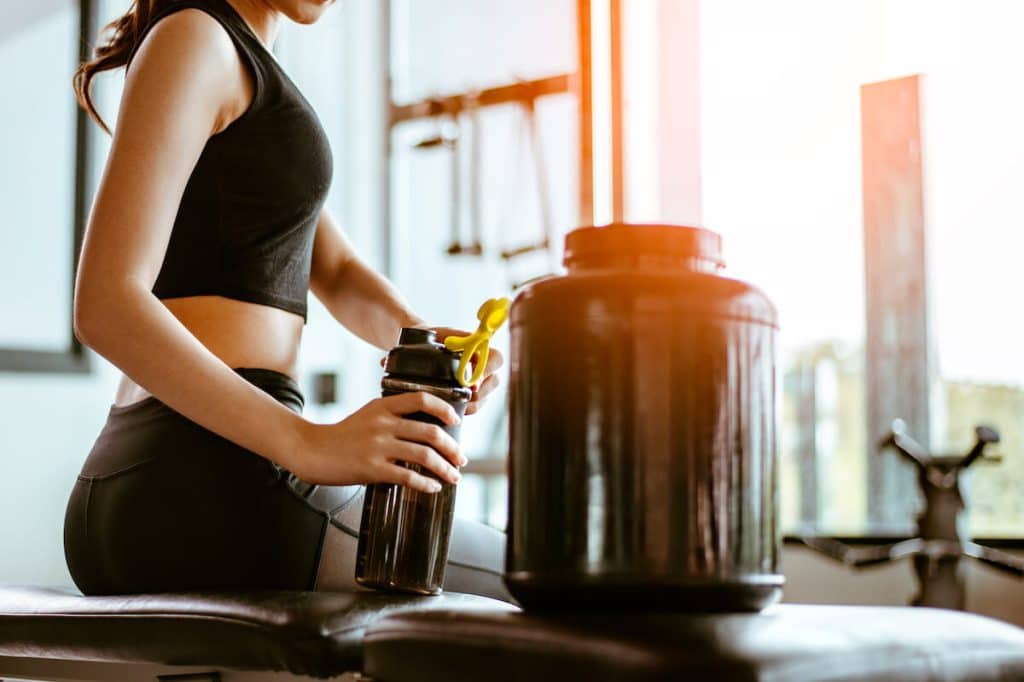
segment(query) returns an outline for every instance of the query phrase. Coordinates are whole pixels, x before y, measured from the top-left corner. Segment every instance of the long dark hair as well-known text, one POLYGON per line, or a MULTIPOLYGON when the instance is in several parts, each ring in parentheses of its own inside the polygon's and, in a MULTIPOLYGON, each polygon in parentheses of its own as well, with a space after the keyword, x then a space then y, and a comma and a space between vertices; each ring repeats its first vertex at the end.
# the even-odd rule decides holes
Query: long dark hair
POLYGON ((110 134, 110 130, 96 109, 90 91, 93 78, 101 72, 116 69, 126 65, 130 55, 137 45, 143 30, 156 11, 170 0, 133 0, 127 13, 105 26, 100 35, 108 36, 105 41, 101 42, 95 47, 92 59, 79 65, 73 77, 74 90, 79 103, 105 132, 110 134))

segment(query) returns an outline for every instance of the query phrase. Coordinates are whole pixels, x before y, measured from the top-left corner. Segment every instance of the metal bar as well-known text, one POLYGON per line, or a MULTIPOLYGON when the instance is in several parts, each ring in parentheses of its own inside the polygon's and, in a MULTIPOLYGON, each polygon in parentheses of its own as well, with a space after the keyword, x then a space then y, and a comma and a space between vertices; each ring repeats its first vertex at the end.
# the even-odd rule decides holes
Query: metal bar
POLYGON ((594 188, 593 165, 593 74, 592 47, 592 13, 591 0, 577 0, 577 11, 578 68, 575 78, 575 89, 577 93, 579 105, 579 225, 591 225, 593 221, 594 188))
POLYGON ((390 125, 394 126, 405 122, 442 115, 456 116, 466 110, 474 107, 479 108, 517 102, 528 102, 541 97, 571 92, 570 76, 564 74, 533 80, 524 81, 490 88, 472 93, 457 93, 406 104, 392 104, 390 111, 390 125))
POLYGON ((625 190, 624 115, 623 47, 623 0, 610 0, 610 55, 611 63, 610 76, 611 98, 611 169, 612 191, 612 214, 614 223, 621 223, 625 221, 625 190))
POLYGON ((481 185, 482 175, 482 134, 478 109, 473 101, 468 113, 469 124, 471 137, 469 168, 470 195, 469 206, 471 225, 471 247, 476 251, 482 250, 483 234, 483 222, 481 200, 483 190, 481 185))
POLYGON ((537 116, 536 108, 532 100, 526 107, 527 122, 534 165, 534 173, 537 185, 537 195, 543 230, 543 244, 545 249, 549 248, 551 243, 554 229, 551 207, 549 182, 537 116))
POLYGON ((463 212, 462 189, 462 178, 460 140, 461 134, 457 117, 454 122, 454 137, 449 143, 443 143, 448 149, 450 153, 450 215, 451 247, 458 247, 461 252, 462 246, 462 216, 463 212))

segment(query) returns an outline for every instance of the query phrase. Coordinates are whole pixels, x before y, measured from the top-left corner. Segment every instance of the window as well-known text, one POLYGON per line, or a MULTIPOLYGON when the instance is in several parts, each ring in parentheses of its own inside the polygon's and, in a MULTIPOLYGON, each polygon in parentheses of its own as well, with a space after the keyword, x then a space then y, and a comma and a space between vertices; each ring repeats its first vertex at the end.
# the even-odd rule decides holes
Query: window
POLYGON ((833 3, 793 0, 764 4, 729 0, 701 3, 705 224, 723 234, 731 273, 760 285, 779 306, 781 319, 782 441, 784 530, 836 534, 900 534, 912 531, 916 496, 913 479, 905 477, 871 505, 869 468, 882 457, 873 451, 880 434, 867 432, 867 403, 860 99, 862 85, 919 74, 924 206, 926 238, 929 371, 927 395, 918 396, 929 412, 930 432, 918 435, 939 452, 965 452, 973 440, 973 425, 986 422, 1002 432, 1001 464, 979 464, 966 476, 970 532, 976 536, 1024 537, 1024 362, 1020 356, 1024 327, 1014 296, 1024 282, 1017 260, 1024 245, 1019 189, 1024 181, 1024 133, 1018 123, 1024 110, 1024 92, 1014 84, 1024 50, 1013 29, 1024 20, 1024 9, 1010 3, 845 2, 833 3))
MULTIPOLYGON (((78 8, 72 3, 19 3, 5 10, 5 21, 0 30, 0 57, 6 65, 31 62, 33 69, 10 68, 0 73, 0 88, 10 104, 0 108, 0 146, 7 162, 0 167, 0 307, 8 312, 7 319, 18 323, 0 326, 0 371, 80 371, 87 368, 82 349, 71 332, 71 302, 73 263, 81 191, 76 189, 76 162, 84 159, 85 150, 79 148, 75 105, 70 79, 77 62, 80 25, 78 8)), ((82 143, 88 141, 83 130, 82 143)))

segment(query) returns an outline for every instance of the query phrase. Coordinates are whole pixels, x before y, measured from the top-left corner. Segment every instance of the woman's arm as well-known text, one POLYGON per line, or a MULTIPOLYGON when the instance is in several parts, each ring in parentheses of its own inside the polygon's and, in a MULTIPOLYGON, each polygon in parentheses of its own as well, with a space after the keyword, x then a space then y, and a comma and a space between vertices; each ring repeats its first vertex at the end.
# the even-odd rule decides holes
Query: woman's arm
POLYGON ((112 145, 87 228, 75 288, 75 330, 79 338, 176 411, 241 445, 284 464, 295 451, 296 421, 301 419, 237 375, 207 349, 152 295, 151 289, 160 268, 185 184, 209 137, 238 114, 239 106, 251 97, 251 86, 237 76, 242 65, 231 41, 214 19, 197 10, 183 10, 159 22, 145 39, 128 71, 112 145))
POLYGON ((402 327, 424 326, 425 322, 413 312, 408 303, 392 283, 364 263, 358 256, 331 213, 325 209, 320 216, 315 235, 310 283, 311 289, 336 320, 363 340, 383 350, 388 350, 396 343, 402 327))
POLYGON ((202 426, 250 450, 279 463, 312 483, 393 482, 436 491, 437 483, 396 464, 397 460, 421 463, 451 481, 459 474, 441 455, 457 465, 465 462, 453 440, 437 427, 399 418, 409 411, 424 410, 451 424, 458 420, 452 409, 434 396, 411 394, 373 401, 346 420, 332 425, 312 425, 243 379, 206 348, 150 293, 161 266, 183 190, 208 138, 238 117, 252 99, 250 79, 228 35, 213 18, 198 10, 186 9, 162 19, 146 38, 129 69, 112 146, 86 231, 75 290, 75 330, 78 337, 167 405, 202 426))
MULTIPOLYGON (((383 350, 388 350, 396 343, 402 327, 427 327, 427 323, 415 313, 395 286, 361 260, 331 214, 325 209, 321 214, 315 235, 311 273, 311 289, 336 320, 362 339, 383 350)), ((465 413, 469 416, 479 410, 487 396, 497 388, 499 381, 496 373, 503 363, 502 354, 496 349, 492 349, 480 384, 474 388, 473 398, 465 413)), ((440 341, 449 335, 469 333, 446 327, 428 327, 435 330, 440 341)))

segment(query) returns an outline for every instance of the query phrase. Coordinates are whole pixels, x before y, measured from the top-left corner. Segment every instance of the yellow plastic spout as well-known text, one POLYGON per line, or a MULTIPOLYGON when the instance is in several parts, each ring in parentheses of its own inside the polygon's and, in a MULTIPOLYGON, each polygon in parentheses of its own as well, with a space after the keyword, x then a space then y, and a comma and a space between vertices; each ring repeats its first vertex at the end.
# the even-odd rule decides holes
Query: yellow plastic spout
POLYGON ((508 298, 488 299, 478 310, 477 317, 480 323, 476 331, 467 336, 450 336, 445 338, 444 345, 449 350, 462 353, 457 375, 460 384, 465 387, 471 386, 479 382, 485 370, 489 353, 489 341, 494 332, 504 323, 508 316, 510 302, 508 298), (466 379, 466 372, 470 362, 477 353, 478 358, 470 378, 466 379))

